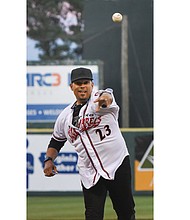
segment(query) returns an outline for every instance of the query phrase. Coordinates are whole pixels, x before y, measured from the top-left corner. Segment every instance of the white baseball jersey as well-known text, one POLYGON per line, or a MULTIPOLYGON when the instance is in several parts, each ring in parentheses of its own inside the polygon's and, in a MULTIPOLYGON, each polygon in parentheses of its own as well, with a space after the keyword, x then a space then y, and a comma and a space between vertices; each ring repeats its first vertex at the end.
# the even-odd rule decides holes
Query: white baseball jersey
POLYGON ((87 189, 95 185, 101 176, 106 179, 112 180, 118 167, 120 166, 124 158, 129 155, 127 147, 124 139, 120 131, 118 123, 118 117, 119 107, 116 103, 111 89, 107 89, 105 90, 93 91, 90 98, 87 102, 81 109, 79 113, 78 125, 76 128, 72 123, 73 114, 73 110, 72 106, 75 104, 71 104, 64 109, 57 119, 54 127, 53 138, 58 141, 63 141, 67 139, 75 148, 75 149, 78 154, 78 167, 81 180, 83 184, 87 189), (93 102, 98 98, 102 91, 108 91, 111 93, 113 100, 112 104, 106 108, 101 108, 100 111, 96 112, 96 108, 98 104, 93 102))

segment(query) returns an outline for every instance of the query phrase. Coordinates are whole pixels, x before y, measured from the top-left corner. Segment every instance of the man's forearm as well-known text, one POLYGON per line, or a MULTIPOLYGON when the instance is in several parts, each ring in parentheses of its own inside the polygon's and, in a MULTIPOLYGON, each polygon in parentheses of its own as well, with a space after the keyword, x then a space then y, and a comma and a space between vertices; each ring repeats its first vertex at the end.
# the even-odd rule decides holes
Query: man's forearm
POLYGON ((53 161, 55 160, 58 154, 58 151, 54 148, 50 148, 52 147, 48 148, 46 153, 46 157, 51 157, 53 161))

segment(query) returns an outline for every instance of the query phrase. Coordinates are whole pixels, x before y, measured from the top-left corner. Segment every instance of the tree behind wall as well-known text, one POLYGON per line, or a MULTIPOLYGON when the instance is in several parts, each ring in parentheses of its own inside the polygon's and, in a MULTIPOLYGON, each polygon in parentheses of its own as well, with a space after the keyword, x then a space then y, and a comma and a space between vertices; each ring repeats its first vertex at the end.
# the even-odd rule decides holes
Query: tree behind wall
MULTIPOLYGON (((54 60, 77 59, 81 58, 82 50, 82 35, 81 31, 80 26, 76 26, 72 28, 74 35, 69 35, 62 30, 59 26, 57 20, 49 17, 46 15, 49 13, 55 14, 59 14, 58 8, 58 4, 63 1, 53 0, 55 1, 49 0, 27 0, 27 36, 32 39, 38 42, 35 47, 39 49, 43 53, 39 57, 41 61, 54 60)), ((83 0, 78 1, 76 0, 71 0, 67 2, 69 2, 74 8, 77 12, 83 12, 83 0)))

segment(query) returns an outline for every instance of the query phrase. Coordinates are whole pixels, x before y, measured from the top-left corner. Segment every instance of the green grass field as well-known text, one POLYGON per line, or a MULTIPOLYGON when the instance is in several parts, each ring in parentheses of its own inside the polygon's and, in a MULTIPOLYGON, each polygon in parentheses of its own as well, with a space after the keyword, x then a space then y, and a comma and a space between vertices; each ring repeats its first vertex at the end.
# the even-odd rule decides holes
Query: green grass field
MULTIPOLYGON (((84 208, 83 197, 81 196, 27 196, 27 220, 84 220, 84 208)), ((153 220, 153 196, 135 196, 136 210, 136 220, 153 220)), ((112 210, 112 206, 109 196, 106 201, 104 220, 116 220, 116 216, 113 209, 112 210)))

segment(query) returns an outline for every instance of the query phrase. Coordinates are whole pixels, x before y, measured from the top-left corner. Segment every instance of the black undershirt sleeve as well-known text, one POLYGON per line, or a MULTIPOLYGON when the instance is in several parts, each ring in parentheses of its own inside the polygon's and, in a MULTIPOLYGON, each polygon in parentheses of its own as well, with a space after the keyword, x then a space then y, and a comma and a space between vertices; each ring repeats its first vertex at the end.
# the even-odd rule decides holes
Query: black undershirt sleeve
POLYGON ((59 152, 64 145, 67 140, 62 141, 58 141, 53 138, 52 137, 49 143, 48 148, 54 148, 55 149, 59 152))

